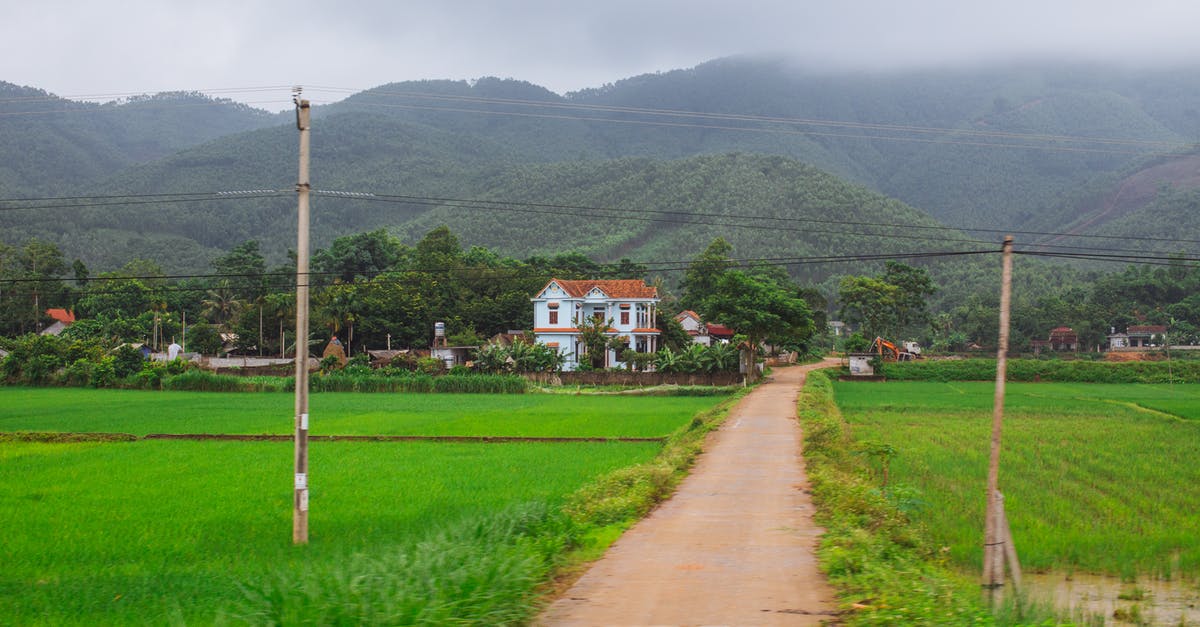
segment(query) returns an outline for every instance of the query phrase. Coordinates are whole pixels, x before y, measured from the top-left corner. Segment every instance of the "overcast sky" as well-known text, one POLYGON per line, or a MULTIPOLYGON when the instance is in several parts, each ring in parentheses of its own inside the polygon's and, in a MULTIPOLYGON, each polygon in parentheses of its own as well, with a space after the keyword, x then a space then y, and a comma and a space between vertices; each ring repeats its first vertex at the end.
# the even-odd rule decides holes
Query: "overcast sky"
MULTIPOLYGON (((604 84, 642 73, 690 67, 714 58, 736 54, 785 53, 820 67, 882 68, 971 63, 1033 57, 1072 58, 1140 64, 1200 64, 1200 3, 1193 0, 1008 0, 984 3, 971 0, 751 0, 716 2, 704 0, 499 1, 307 0, 284 2, 245 0, 109 0, 5 0, 0 27, 0 80, 71 96, 303 84, 363 89, 394 81, 429 78, 469 79, 489 75, 527 80, 560 93, 604 84)), ((286 90, 233 96, 274 111, 290 105, 286 90)))

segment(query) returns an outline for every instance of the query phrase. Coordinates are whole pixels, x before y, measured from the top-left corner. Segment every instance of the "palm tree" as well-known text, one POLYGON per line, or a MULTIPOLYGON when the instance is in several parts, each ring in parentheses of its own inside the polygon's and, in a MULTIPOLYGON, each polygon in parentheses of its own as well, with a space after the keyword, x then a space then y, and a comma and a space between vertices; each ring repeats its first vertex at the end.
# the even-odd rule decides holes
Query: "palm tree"
POLYGON ((243 302, 237 299, 234 291, 231 287, 228 280, 223 280, 214 288, 206 291, 206 297, 201 302, 203 315, 219 326, 225 327, 242 308, 243 302))

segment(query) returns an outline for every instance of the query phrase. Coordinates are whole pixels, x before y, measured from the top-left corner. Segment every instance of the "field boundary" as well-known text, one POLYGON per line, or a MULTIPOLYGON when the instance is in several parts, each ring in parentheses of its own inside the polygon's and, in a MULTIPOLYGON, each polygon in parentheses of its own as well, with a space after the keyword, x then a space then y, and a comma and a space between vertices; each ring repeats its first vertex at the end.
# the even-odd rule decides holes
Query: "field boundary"
MULTIPOLYGON (((155 433, 142 436, 120 433, 19 432, 15 433, 0 433, 0 441, 11 441, 53 443, 76 442, 126 442, 144 440, 240 441, 293 441, 294 435, 270 434, 167 434, 155 433)), ((393 442, 414 441, 491 443, 530 442, 565 443, 588 442, 665 443, 667 437, 553 437, 509 436, 431 436, 409 435, 309 435, 309 441, 393 442)))

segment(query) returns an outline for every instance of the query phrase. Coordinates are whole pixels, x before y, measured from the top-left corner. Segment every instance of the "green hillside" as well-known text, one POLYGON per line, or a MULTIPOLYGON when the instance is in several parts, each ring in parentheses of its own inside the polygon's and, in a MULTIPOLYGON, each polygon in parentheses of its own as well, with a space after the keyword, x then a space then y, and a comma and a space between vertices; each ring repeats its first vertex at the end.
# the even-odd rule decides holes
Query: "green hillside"
POLYGON ((712 61, 693 68, 633 77, 599 88, 559 96, 523 81, 493 79, 396 83, 365 91, 329 108, 338 111, 370 111, 439 128, 485 136, 508 145, 525 160, 537 162, 633 156, 679 158, 692 155, 747 152, 789 155, 924 209, 941 220, 965 226, 1015 226, 1059 203, 1064 195, 1101 173, 1117 170, 1149 153, 1169 151, 1200 138, 1200 74, 1184 70, 1134 73, 1105 67, 1053 64, 995 67, 984 69, 835 74, 776 60, 737 57, 712 61), (644 109, 765 117, 776 121, 651 114, 644 109), (1125 143, 1082 141, 1077 138, 1101 138, 1125 143))
POLYGON ((165 157, 183 149, 230 134, 274 124, 274 116, 247 106, 194 93, 166 93, 101 104, 70 101, 38 89, 23 87, 0 81, 0 197, 23 197, 76 192, 127 167, 165 157))
MULTIPOLYGON (((922 212, 797 161, 777 156, 726 154, 667 161, 644 158, 629 158, 605 162, 516 167, 484 182, 484 198, 523 203, 552 203, 563 207, 533 207, 503 204, 498 208, 472 208, 438 207, 407 224, 402 230, 410 240, 440 224, 446 224, 464 240, 521 257, 573 249, 602 260, 624 257, 661 263, 689 260, 717 236, 725 237, 743 257, 840 256, 908 251, 944 243, 946 232, 829 224, 824 221, 858 222, 934 226, 938 224, 922 212), (896 234, 918 239, 897 239, 896 234)), ((796 274, 819 280, 828 273, 828 268, 795 266, 796 274)))
MULTIPOLYGON (((888 233, 832 232, 734 229, 706 217, 660 221, 455 209, 422 198, 462 198, 784 219, 834 216, 852 221, 894 223, 934 219, 953 226, 1049 230, 1100 229, 1119 234, 1146 233, 1144 221, 1165 213, 1144 203, 1090 222, 1107 192, 1157 157, 1200 139, 1200 74, 1186 69, 1136 72, 1100 67, 1053 64, 879 73, 834 73, 770 59, 734 57, 679 70, 633 77, 599 88, 561 95, 516 79, 390 83, 315 109, 312 174, 315 189, 380 192, 415 197, 404 203, 316 197, 313 236, 318 247, 341 235, 387 226, 414 239, 436 224, 449 223, 465 240, 511 254, 577 249, 602 258, 680 259, 722 234, 747 258, 862 250, 914 250, 888 233), (759 161, 753 154, 786 157, 759 161)), ((15 244, 39 236, 97 268, 114 268, 135 257, 161 258, 167 270, 197 269, 217 253, 249 238, 260 239, 269 258, 281 262, 294 239, 295 129, 289 114, 272 114, 195 94, 164 94, 108 104, 73 103, 35 89, 0 85, 0 198, 96 193, 121 194, 277 189, 277 198, 0 212, 0 240, 15 244)))

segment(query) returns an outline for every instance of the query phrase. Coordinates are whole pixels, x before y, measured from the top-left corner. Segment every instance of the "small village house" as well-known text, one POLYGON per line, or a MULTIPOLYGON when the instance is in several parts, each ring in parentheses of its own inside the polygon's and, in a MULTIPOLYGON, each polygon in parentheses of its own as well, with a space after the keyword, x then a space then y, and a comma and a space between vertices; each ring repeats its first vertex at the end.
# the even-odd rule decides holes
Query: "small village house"
POLYGON ((39 335, 51 335, 56 336, 62 333, 65 329, 76 321, 74 313, 65 309, 59 308, 46 309, 46 315, 53 319, 54 322, 41 331, 39 335))
MULTIPOLYGON (((657 288, 646 284, 640 280, 565 280, 554 278, 531 299, 534 307, 534 340, 556 349, 564 359, 564 370, 571 371, 589 361, 579 328, 588 319, 597 319, 608 323, 607 336, 618 340, 619 344, 635 351, 645 353, 657 351, 660 333, 656 323, 659 298, 657 288)), ((605 367, 623 367, 619 348, 609 348, 600 363, 605 367)))
POLYGON ((709 347, 715 343, 728 343, 734 335, 734 330, 716 323, 707 323, 703 321, 699 314, 691 310, 685 310, 674 317, 693 340, 693 342, 709 347))
POLYGON ((1127 328, 1128 348, 1145 348, 1161 346, 1165 343, 1165 335, 1167 331, 1167 327, 1163 325, 1132 325, 1127 328))
POLYGON ((1035 354, 1039 354, 1044 350, 1059 352, 1074 352, 1079 350, 1079 342, 1078 335, 1070 326, 1060 326, 1051 330, 1046 340, 1034 339, 1030 340, 1030 346, 1035 354))

